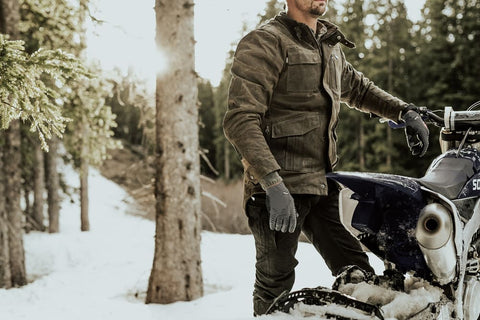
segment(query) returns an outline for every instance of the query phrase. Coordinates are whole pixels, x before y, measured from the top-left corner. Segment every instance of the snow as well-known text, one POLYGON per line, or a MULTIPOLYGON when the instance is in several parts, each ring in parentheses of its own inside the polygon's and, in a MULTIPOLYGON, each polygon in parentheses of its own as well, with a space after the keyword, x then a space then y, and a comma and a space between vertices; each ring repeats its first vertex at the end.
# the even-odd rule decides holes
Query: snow
MULTIPOLYGON (((255 259, 253 238, 248 235, 232 235, 203 232, 201 247, 205 294, 202 298, 189 302, 179 302, 168 305, 144 304, 154 249, 154 222, 129 214, 135 207, 134 201, 121 187, 101 176, 98 171, 92 170, 89 178, 90 216, 91 232, 80 232, 80 213, 78 195, 63 200, 60 221, 60 234, 32 232, 24 236, 26 262, 29 284, 21 288, 0 289, 0 319, 16 320, 25 319, 72 320, 79 319, 120 320, 125 319, 160 320, 215 320, 239 320, 252 319, 252 293, 255 259)), ((297 258, 300 262, 296 270, 297 277, 294 289, 321 286, 330 287, 334 280, 323 261, 311 245, 300 242, 297 258)), ((427 285, 422 286, 417 283, 409 294, 390 295, 390 300, 384 311, 392 319, 400 310, 405 310, 407 304, 421 299, 431 301, 438 299, 439 292, 427 285)), ((276 314, 254 318, 275 320, 309 318, 313 311, 317 313, 316 319, 320 319, 323 311, 316 307, 302 305, 290 314, 276 314)), ((387 297, 387 293, 375 288, 368 288, 365 284, 352 288, 345 287, 351 295, 371 299, 376 296, 387 297)), ((66 166, 64 173, 67 184, 78 190, 78 175, 66 166)), ((382 273, 383 265, 381 261, 370 254, 371 262, 378 273, 382 273)), ((340 308, 332 305, 331 310, 340 308)))

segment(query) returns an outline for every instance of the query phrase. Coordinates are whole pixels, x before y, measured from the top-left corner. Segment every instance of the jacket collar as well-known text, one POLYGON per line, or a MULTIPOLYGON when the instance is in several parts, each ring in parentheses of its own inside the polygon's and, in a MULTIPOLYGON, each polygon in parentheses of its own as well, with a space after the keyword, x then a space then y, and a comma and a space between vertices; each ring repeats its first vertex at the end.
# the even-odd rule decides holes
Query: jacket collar
MULTIPOLYGON (((355 44, 347 39, 339 29, 336 25, 326 20, 318 19, 317 24, 317 29, 321 35, 320 42, 324 41, 331 45, 335 45, 340 42, 341 43, 349 48, 355 48, 355 44)), ((305 32, 310 32, 311 29, 305 24, 297 21, 287 16, 286 12, 282 12, 276 16, 275 19, 287 27, 291 34, 299 39, 305 39, 305 32)))

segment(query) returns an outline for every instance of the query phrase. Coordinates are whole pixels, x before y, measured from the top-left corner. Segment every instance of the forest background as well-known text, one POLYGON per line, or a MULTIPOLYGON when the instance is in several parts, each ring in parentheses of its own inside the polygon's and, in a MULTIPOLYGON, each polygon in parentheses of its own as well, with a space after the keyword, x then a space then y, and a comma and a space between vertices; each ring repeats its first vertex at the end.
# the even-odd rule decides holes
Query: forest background
MULTIPOLYGON (((19 286, 26 282, 22 258, 21 230, 47 230, 52 233, 58 232, 59 197, 73 192, 58 175, 55 164, 61 158, 72 163, 80 171, 82 202, 82 230, 88 231, 88 167, 99 165, 106 176, 126 187, 143 207, 144 215, 153 219, 155 202, 153 188, 155 145, 155 93, 150 90, 147 81, 136 76, 133 70, 125 75, 121 72, 105 72, 85 59, 85 21, 102 24, 90 11, 90 1, 44 0, 1 0, 3 10, 0 22, 0 33, 11 35, 0 39, 0 90, 2 126, 6 131, 0 138, 2 174, 0 180, 0 219, 10 222, 0 224, 0 261, 11 261, 8 270, 0 262, 0 287, 19 286), (48 195, 44 205, 44 188, 48 195)), ((420 21, 410 21, 403 1, 388 0, 370 1, 331 1, 327 19, 341 26, 343 33, 358 46, 353 50, 344 49, 348 61, 382 88, 408 102, 434 109, 450 106, 462 111, 478 100, 480 61, 480 5, 479 1, 426 0, 420 21)), ((226 109, 231 62, 238 37, 228 53, 222 79, 217 87, 204 79, 198 78, 199 150, 201 156, 203 228, 213 231, 247 233, 248 229, 240 205, 243 170, 237 154, 224 137, 221 123, 226 109)), ((410 157, 402 130, 393 130, 368 115, 343 106, 337 131, 340 160, 336 170, 372 171, 414 176, 422 176, 432 159, 439 154, 438 130, 431 128, 431 147, 424 158, 410 157)), ((270 0, 258 18, 259 25, 282 10, 284 1, 270 0)))

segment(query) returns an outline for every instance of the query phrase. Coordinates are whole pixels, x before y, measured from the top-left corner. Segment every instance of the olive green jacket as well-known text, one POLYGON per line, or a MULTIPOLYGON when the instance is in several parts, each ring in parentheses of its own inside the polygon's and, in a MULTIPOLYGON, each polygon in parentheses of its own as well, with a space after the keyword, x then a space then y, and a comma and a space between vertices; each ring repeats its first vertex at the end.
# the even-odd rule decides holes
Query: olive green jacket
POLYGON ((321 37, 316 37, 308 26, 291 19, 283 12, 264 25, 246 35, 238 44, 231 69, 232 77, 229 90, 228 107, 223 123, 225 135, 240 154, 245 168, 245 199, 256 193, 264 192, 258 182, 268 174, 278 171, 291 194, 307 194, 324 195, 328 193, 325 173, 331 171, 337 162, 336 133, 340 103, 344 102, 354 108, 396 121, 406 103, 381 90, 348 63, 340 46, 354 47, 334 24, 319 19, 318 26, 321 37))

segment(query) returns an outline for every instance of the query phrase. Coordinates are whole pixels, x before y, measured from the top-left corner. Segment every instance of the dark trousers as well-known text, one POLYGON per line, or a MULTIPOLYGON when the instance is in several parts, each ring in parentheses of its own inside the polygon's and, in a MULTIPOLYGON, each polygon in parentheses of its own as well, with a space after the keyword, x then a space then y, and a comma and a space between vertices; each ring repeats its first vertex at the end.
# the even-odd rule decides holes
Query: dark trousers
POLYGON ((343 267, 350 265, 356 265, 367 271, 374 272, 357 239, 351 235, 340 221, 338 205, 338 191, 334 186, 328 196, 304 195, 293 195, 298 214, 297 227, 294 233, 283 233, 270 230, 269 225, 269 215, 265 205, 265 195, 256 195, 247 202, 246 211, 250 228, 254 236, 256 249, 256 276, 253 295, 254 311, 256 315, 264 314, 274 299, 286 290, 290 291, 293 286, 295 278, 294 269, 298 263, 295 257, 300 233, 302 231, 322 256, 333 275, 337 275, 343 267))

